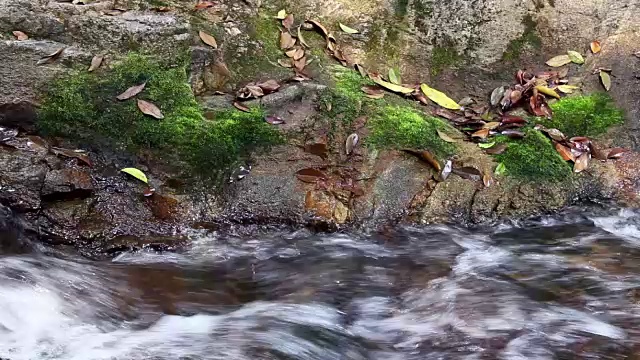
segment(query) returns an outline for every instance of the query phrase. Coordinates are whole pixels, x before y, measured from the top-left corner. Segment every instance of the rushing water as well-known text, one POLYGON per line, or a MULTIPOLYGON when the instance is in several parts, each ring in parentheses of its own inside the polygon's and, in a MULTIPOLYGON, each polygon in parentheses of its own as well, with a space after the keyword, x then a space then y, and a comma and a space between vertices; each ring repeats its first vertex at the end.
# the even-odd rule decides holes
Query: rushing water
POLYGON ((0 358, 14 360, 67 359, 72 360, 291 359, 386 359, 633 359, 640 354, 640 215, 627 210, 614 215, 594 217, 574 215, 472 231, 447 226, 405 227, 373 235, 313 235, 303 231, 252 239, 242 239, 211 234, 194 234, 193 246, 181 253, 126 253, 109 262, 93 262, 45 248, 26 255, 6 252, 0 256, 0 358))

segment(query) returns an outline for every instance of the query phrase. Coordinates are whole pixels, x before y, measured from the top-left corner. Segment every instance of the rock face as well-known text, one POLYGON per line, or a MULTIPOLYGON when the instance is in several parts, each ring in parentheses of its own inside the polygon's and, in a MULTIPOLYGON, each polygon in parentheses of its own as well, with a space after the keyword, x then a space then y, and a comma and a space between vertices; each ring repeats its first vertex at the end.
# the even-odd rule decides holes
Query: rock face
MULTIPOLYGON (((591 174, 560 185, 525 183, 505 179, 488 188, 454 175, 447 182, 437 183, 432 168, 408 154, 393 150, 373 150, 361 144, 349 157, 344 152, 345 137, 355 131, 364 142, 368 135, 366 126, 347 128, 337 133, 328 133, 332 119, 323 118, 322 92, 334 82, 327 72, 334 64, 319 51, 311 51, 316 64, 313 83, 291 84, 253 103, 288 121, 280 127, 288 143, 251 158, 251 174, 220 189, 185 187, 174 173, 148 159, 97 148, 89 152, 92 168, 75 158, 55 156, 52 145, 75 149, 74 139, 37 139, 36 110, 46 83, 75 67, 88 67, 93 55, 106 55, 104 66, 131 51, 149 52, 164 58, 190 58, 190 84, 206 112, 231 108, 231 98, 214 95, 216 91, 230 92, 251 81, 290 78, 292 71, 279 66, 278 25, 273 18, 281 3, 274 1, 218 1, 210 8, 194 11, 192 2, 167 1, 168 12, 148 1, 94 1, 87 5, 45 0, 0 0, 0 126, 20 130, 19 136, 0 145, 0 211, 9 207, 20 214, 47 242, 81 245, 87 255, 104 254, 145 246, 167 249, 183 243, 184 230, 197 225, 215 229, 237 226, 250 230, 273 226, 309 226, 326 231, 348 226, 375 226, 396 221, 481 223, 509 216, 519 217, 554 211, 568 205, 593 200, 613 199, 634 204, 640 191, 637 154, 629 154, 619 161, 593 165, 591 174), (152 196, 144 197, 145 185, 131 180, 117 170, 133 164, 145 171, 156 191, 152 196), (301 181, 295 173, 311 166, 324 172, 327 178, 321 184, 301 181), (196 35, 201 29, 215 36, 219 45, 216 49, 202 43, 196 35), (66 49, 57 60, 37 66, 38 60, 62 48, 66 49), (21 42, 8 35, 19 29, 31 38, 21 42)), ((640 49, 640 4, 634 0, 447 0, 378 0, 366 2, 351 0, 294 0, 287 10, 299 18, 319 19, 333 31, 351 60, 381 73, 396 67, 405 83, 427 81, 459 99, 468 95, 483 103, 493 88, 512 83, 511 76, 519 67, 538 68, 550 57, 571 49, 587 54, 588 43, 598 38, 603 46, 602 54, 586 56, 585 66, 571 69, 570 78, 589 92, 601 90, 598 78, 590 73, 596 67, 614 68, 611 96, 626 112, 627 122, 601 138, 602 143, 639 149, 640 97, 640 60, 631 55, 640 49), (360 30, 358 35, 347 35, 332 26, 339 21, 360 30)), ((490 173, 497 165, 491 157, 478 155, 474 144, 464 144, 456 160, 490 173)), ((312 47, 325 44, 317 34, 307 35, 312 47)))

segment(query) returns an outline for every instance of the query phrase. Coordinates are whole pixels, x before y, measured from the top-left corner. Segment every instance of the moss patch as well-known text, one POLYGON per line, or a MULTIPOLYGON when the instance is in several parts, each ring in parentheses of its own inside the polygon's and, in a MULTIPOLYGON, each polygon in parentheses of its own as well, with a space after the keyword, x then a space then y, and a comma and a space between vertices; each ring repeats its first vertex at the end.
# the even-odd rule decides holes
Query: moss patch
POLYGON ((453 46, 436 46, 433 50, 431 56, 430 69, 431 75, 435 76, 445 69, 455 66, 461 62, 463 58, 453 46))
POLYGON ((205 120, 187 82, 186 62, 176 66, 169 66, 148 56, 137 54, 131 54, 110 69, 97 74, 79 70, 52 82, 45 93, 39 119, 39 127, 44 134, 65 137, 89 144, 99 144, 130 151, 150 150, 170 165, 181 166, 186 163, 189 169, 205 177, 214 177, 254 149, 280 142, 278 132, 264 122, 260 109, 251 113, 231 112, 217 112, 213 121, 205 120), (137 108, 135 99, 120 102, 114 98, 128 87, 147 82, 146 88, 137 98, 148 100, 159 106, 165 116, 165 120, 157 120, 143 115, 137 108))
POLYGON ((603 134, 612 126, 624 123, 624 115, 622 111, 616 107, 613 101, 609 95, 604 93, 597 93, 588 96, 568 97, 558 101, 550 105, 554 113, 552 120, 541 119, 537 119, 538 122, 548 127, 558 129, 568 136, 595 136, 603 134))
POLYGON ((392 106, 385 106, 369 120, 368 125, 371 131, 366 144, 379 148, 393 148, 397 149, 408 148, 429 150, 438 156, 442 157, 450 155, 454 153, 455 149, 454 145, 443 141, 437 134, 436 130, 450 130, 449 126, 437 118, 426 116, 417 110, 410 107, 392 106))
POLYGON ((533 181, 552 181, 552 182, 564 180, 571 175, 571 168, 567 162, 563 160, 557 152, 549 139, 543 134, 537 130, 527 129, 525 138, 520 140, 512 140, 503 136, 496 137, 497 142, 509 143, 508 149, 502 154, 496 156, 497 161, 504 163, 508 175, 518 178, 533 181))
POLYGON ((539 49, 542 45, 542 39, 538 34, 536 28, 536 24, 532 17, 528 15, 522 20, 525 27, 523 34, 518 38, 513 40, 508 44, 507 48, 503 54, 503 60, 512 61, 518 60, 524 51, 529 48, 534 49, 539 49))

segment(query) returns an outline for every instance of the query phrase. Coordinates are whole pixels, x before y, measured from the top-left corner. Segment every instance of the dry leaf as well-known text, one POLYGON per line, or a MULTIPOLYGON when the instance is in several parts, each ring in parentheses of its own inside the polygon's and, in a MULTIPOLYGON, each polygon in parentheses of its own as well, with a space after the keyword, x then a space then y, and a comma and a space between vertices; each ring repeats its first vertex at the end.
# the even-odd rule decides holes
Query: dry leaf
POLYGON ((572 59, 568 56, 570 55, 560 55, 555 57, 554 57, 546 62, 547 65, 553 67, 558 67, 563 66, 572 62, 572 59))
POLYGON ((296 51, 294 53, 293 58, 295 61, 299 60, 305 56, 305 51, 303 49, 299 48, 300 49, 296 49, 296 51))
POLYGON ((485 124, 484 124, 482 128, 485 129, 494 130, 500 126, 502 124, 499 122, 489 122, 485 124))
POLYGON ((490 148, 486 149, 485 150, 486 153, 490 155, 498 155, 504 153, 508 147, 508 144, 504 143, 499 143, 490 148))
POLYGON ((54 155, 58 156, 62 156, 70 158, 75 158, 84 163, 90 167, 93 165, 89 157, 86 153, 82 151, 66 149, 54 147, 51 147, 51 151, 54 155))
POLYGON ((137 102, 138 107, 140 111, 146 115, 152 116, 153 117, 157 119, 164 119, 164 116, 158 107, 154 104, 150 102, 144 100, 138 99, 137 102))
POLYGON ((415 156, 422 161, 432 166, 436 171, 440 172, 443 169, 440 163, 430 151, 424 150, 403 149, 403 151, 415 156))
POLYGON ((284 20, 286 18, 287 14, 285 9, 281 9, 277 14, 276 18, 280 20, 284 20))
POLYGON ((579 64, 580 65, 585 63, 583 56, 579 53, 575 51, 571 51, 571 50, 567 52, 569 57, 573 63, 579 64))
POLYGON ((339 26, 343 32, 350 34, 355 34, 359 33, 359 31, 350 27, 347 26, 341 23, 339 23, 339 26))
POLYGON ((603 85, 606 91, 610 91, 612 85, 611 76, 605 71, 601 70, 599 73, 600 78, 603 85))
POLYGON ((535 87, 538 91, 539 92, 548 96, 549 96, 560 99, 560 95, 554 90, 546 86, 545 86, 540 85, 535 87))
POLYGON ((581 155, 575 160, 574 169, 574 173, 579 173, 587 169, 589 164, 590 156, 591 155, 587 152, 586 152, 581 155))
POLYGON ((598 40, 591 42, 590 47, 593 54, 596 54, 600 52, 601 50, 601 44, 598 40))
POLYGON ((265 116, 265 121, 268 123, 272 125, 276 125, 285 124, 286 122, 281 118, 277 116, 270 115, 266 115, 268 116, 265 116))
POLYGON ((557 86, 557 88, 559 91, 565 94, 570 94, 574 92, 574 90, 578 90, 579 88, 580 87, 569 85, 561 85, 557 86))
POLYGON ((203 31, 199 31, 199 36, 202 41, 206 44, 210 46, 215 49, 218 47, 216 39, 212 36, 208 34, 203 31))
POLYGON ((290 58, 293 58, 294 57, 297 50, 300 50, 298 49, 290 49, 292 50, 285 51, 285 55, 290 58))
POLYGON ((196 4, 194 8, 196 10, 201 10, 209 8, 215 6, 213 5, 215 4, 210 1, 201 1, 196 4))
POLYGON ((243 105, 238 102, 234 102, 233 105, 235 107, 239 110, 248 113, 252 111, 247 107, 243 105))
POLYGON ((448 178, 452 171, 452 161, 450 160, 448 160, 436 180, 441 182, 446 181, 447 177, 448 178))
POLYGON ((41 65, 51 63, 55 61, 64 52, 65 48, 64 47, 55 51, 55 52, 41 58, 37 63, 37 65, 41 65))
POLYGON ((285 29, 290 30, 293 25, 294 21, 294 17, 293 14, 289 14, 282 20, 282 24, 285 29))
POLYGON ((571 151, 571 149, 561 144, 556 142, 555 144, 555 148, 562 158, 566 161, 571 161, 575 162, 576 160, 575 156, 574 155, 571 151))
POLYGON ((383 93, 379 93, 381 94, 365 94, 365 97, 372 99, 380 99, 384 98, 385 94, 383 93))
POLYGON ((359 64, 355 64, 355 66, 356 70, 360 73, 362 77, 367 77, 368 75, 366 70, 363 66, 359 64))
POLYGON ((488 188, 489 187, 493 185, 494 181, 494 180, 490 172, 486 172, 483 176, 483 182, 484 186, 488 188))
POLYGON ((390 83, 385 81, 381 79, 379 75, 377 76, 372 76, 371 79, 377 84, 391 91, 403 94, 409 94, 415 91, 413 88, 408 88, 403 86, 390 83))
POLYGON ((359 139, 358 135, 354 133, 352 133, 347 137, 345 145, 345 150, 347 155, 351 154, 358 143, 359 139))
POLYGON ((290 48, 294 47, 296 41, 295 40, 291 35, 290 33, 286 31, 282 31, 280 35, 280 48, 284 50, 290 49, 290 48))
POLYGON ((293 66, 293 65, 290 59, 279 59, 277 63, 283 67, 288 68, 292 68, 293 66))
POLYGON ((506 89, 503 85, 494 89, 490 97, 490 102, 491 106, 496 106, 499 104, 505 93, 506 89))
POLYGON ((431 88, 425 84, 421 84, 420 88, 425 95, 431 100, 443 107, 449 109, 454 110, 458 110, 462 107, 450 98, 445 94, 435 89, 431 88))
POLYGON ((278 90, 281 86, 276 80, 271 79, 266 81, 265 81, 256 85, 264 91, 264 94, 267 94, 272 93, 278 90))
POLYGON ((623 154, 629 152, 630 150, 623 148, 614 148, 610 150, 607 156, 610 159, 616 159, 620 158, 623 154))
POLYGON ((300 25, 297 29, 297 36, 299 41, 304 47, 309 48, 311 47, 306 43, 306 42, 302 35, 301 28, 301 26, 300 25))
POLYGON ((479 181, 481 180, 483 176, 481 172, 477 169, 473 167, 463 167, 459 168, 455 168, 451 171, 455 174, 463 178, 464 179, 466 179, 474 181, 479 181))
POLYGON ((490 130, 488 129, 480 129, 472 134, 471 137, 477 137, 475 138, 485 139, 489 136, 490 130))
POLYGON ((146 86, 146 83, 142 83, 142 84, 130 87, 124 92, 116 97, 117 99, 122 101, 125 100, 129 99, 137 95, 143 91, 146 86))
POLYGON ((21 31, 13 31, 13 35, 15 36, 18 41, 24 41, 29 39, 28 35, 21 31))
POLYGON ((327 179, 327 178, 326 174, 321 171, 317 169, 311 168, 300 169, 296 174, 297 178, 301 181, 308 183, 314 183, 320 180, 327 179))
POLYGON ((452 138, 442 131, 441 130, 437 130, 437 133, 438 135, 443 141, 451 143, 455 143, 456 141, 456 140, 452 138))
POLYGON ((104 59, 104 56, 100 55, 95 55, 97 56, 94 56, 91 62, 91 64, 88 70, 88 72, 92 72, 99 68, 101 65, 104 59))

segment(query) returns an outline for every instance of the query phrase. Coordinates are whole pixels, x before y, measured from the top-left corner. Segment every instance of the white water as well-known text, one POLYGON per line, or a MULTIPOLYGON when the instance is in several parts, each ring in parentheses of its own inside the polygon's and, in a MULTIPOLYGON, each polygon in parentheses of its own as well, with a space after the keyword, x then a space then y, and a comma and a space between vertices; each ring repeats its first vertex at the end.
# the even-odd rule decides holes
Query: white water
POLYGON ((640 232, 635 213, 627 210, 613 216, 590 218, 596 226, 545 221, 516 227, 501 226, 496 233, 474 232, 447 227, 405 228, 388 238, 339 235, 316 237, 304 232, 250 241, 202 234, 194 243, 193 248, 183 254, 125 253, 111 263, 93 263, 72 257, 40 255, 0 255, 0 357, 13 360, 261 359, 526 359, 556 359, 559 355, 595 359, 632 354, 634 345, 640 345, 640 307, 633 297, 633 289, 640 288, 640 232), (236 300, 237 290, 248 281, 257 293, 247 300, 236 300), (168 315, 163 306, 177 313, 168 315))

